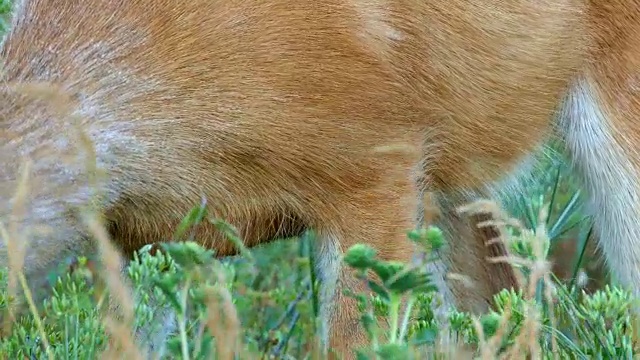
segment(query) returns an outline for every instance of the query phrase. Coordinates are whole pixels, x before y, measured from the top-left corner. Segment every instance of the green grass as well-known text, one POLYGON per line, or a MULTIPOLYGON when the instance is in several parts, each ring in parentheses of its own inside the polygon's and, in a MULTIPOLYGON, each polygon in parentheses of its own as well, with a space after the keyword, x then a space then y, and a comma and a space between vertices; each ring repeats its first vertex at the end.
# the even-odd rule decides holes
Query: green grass
MULTIPOLYGON (((10 334, 0 341, 0 355, 8 359, 79 359, 110 358, 116 348, 128 350, 131 331, 158 320, 157 314, 168 311, 173 313, 181 326, 168 338, 166 358, 198 359, 265 358, 315 358, 313 352, 317 343, 317 296, 313 290, 309 249, 313 236, 312 232, 300 239, 290 239, 253 249, 245 249, 231 227, 226 227, 228 238, 241 248, 241 254, 233 258, 217 259, 213 253, 189 242, 164 244, 162 252, 152 252, 150 247, 142 249, 131 264, 129 274, 136 300, 133 322, 123 328, 109 320, 105 297, 112 285, 87 259, 80 259, 73 271, 51 279, 52 295, 41 306, 39 316, 28 315, 13 324, 10 334), (229 347, 235 341, 238 347, 229 347)), ((506 208, 524 223, 523 227, 509 227, 509 246, 522 260, 520 270, 531 285, 522 293, 504 291, 495 297, 497 311, 478 317, 452 309, 449 315, 450 335, 456 342, 443 347, 438 341, 445 335, 430 306, 435 290, 423 268, 413 270, 404 264, 381 262, 365 244, 356 245, 345 256, 345 263, 357 269, 375 271, 382 281, 373 287, 376 297, 353 294, 361 301, 362 325, 370 336, 370 345, 360 350, 360 359, 456 358, 455 353, 489 359, 499 357, 510 358, 528 351, 546 358, 630 358, 638 351, 633 326, 636 320, 630 313, 631 296, 610 284, 584 293, 583 281, 574 281, 585 261, 584 253, 591 224, 582 213, 580 192, 560 158, 553 156, 544 161, 522 195, 509 200, 506 208), (551 272, 547 261, 552 248, 572 238, 579 246, 572 261, 572 277, 562 281, 551 272), (411 320, 402 318, 397 308, 400 297, 408 298, 413 310, 411 320), (386 333, 376 325, 376 316, 382 316, 392 324, 386 333), (548 218, 538 217, 542 210, 549 212, 548 218)), ((433 247, 448 241, 436 227, 410 233, 410 238, 419 243, 428 255, 433 247)), ((179 236, 200 221, 215 221, 221 226, 220 220, 208 218, 206 212, 196 206, 176 232, 179 236)), ((0 294, 0 310, 6 310, 10 299, 0 294)), ((6 272, 0 275, 0 286, 6 286, 6 272)))

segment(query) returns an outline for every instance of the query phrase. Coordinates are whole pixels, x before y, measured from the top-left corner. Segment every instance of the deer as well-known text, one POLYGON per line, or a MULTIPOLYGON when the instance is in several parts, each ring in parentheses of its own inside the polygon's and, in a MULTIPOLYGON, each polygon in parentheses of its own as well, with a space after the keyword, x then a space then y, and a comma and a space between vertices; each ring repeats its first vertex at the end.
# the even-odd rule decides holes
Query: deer
MULTIPOLYGON (((424 193, 435 193, 439 215, 436 221, 452 244, 431 267, 445 303, 476 313, 487 310, 496 291, 518 285, 512 267, 488 262, 487 258, 509 252, 502 244, 486 245, 487 236, 476 228, 478 222, 455 211, 469 201, 510 191, 510 181, 524 174, 532 156, 553 136, 563 139, 575 170, 590 196, 600 249, 616 277, 636 294, 640 293, 640 235, 637 174, 640 164, 638 115, 640 104, 635 96, 640 0, 511 0, 500 2, 480 0, 298 0, 226 1, 116 0, 20 0, 14 4, 10 27, 0 45, 2 63, 0 165, 0 221, 12 220, 14 187, 26 158, 31 162, 32 185, 18 225, 31 229, 46 224, 50 232, 29 231, 23 270, 32 287, 38 286, 44 273, 67 255, 91 252, 95 246, 76 209, 90 203, 100 211, 111 240, 125 256, 145 245, 169 239, 185 213, 205 195, 214 211, 236 227, 249 248, 314 228, 323 347, 347 359, 354 358, 352 350, 366 342, 354 301, 341 290, 368 291, 341 262, 342 253, 355 243, 367 243, 385 260, 412 261, 415 250, 405 233, 424 222, 424 193), (96 166, 106 175, 94 180, 77 155, 77 126, 81 126, 95 146, 96 166), (46 84, 66 99, 63 112, 58 100, 26 93, 26 84, 46 84), (445 277, 450 271, 468 275, 475 285, 470 289, 445 277), (104 194, 95 201, 94 187, 104 194)), ((224 257, 236 252, 209 223, 199 225, 194 238, 224 257)), ((3 243, 0 264, 7 264, 11 255, 3 243)))

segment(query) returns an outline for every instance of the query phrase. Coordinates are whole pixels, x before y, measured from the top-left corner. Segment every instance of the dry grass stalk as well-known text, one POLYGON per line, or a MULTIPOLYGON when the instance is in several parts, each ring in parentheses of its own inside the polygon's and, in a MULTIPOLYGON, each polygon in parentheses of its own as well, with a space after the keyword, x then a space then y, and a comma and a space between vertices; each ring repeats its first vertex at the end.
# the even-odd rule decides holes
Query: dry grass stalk
POLYGON ((138 359, 143 359, 142 354, 135 344, 131 339, 135 338, 131 331, 135 316, 134 312, 135 306, 131 289, 122 277, 122 271, 124 268, 124 263, 121 256, 112 243, 108 234, 98 217, 94 214, 89 213, 82 216, 86 225, 97 241, 101 261, 104 267, 105 280, 111 296, 111 312, 115 312, 117 308, 121 314, 108 314, 104 320, 105 328, 115 341, 123 347, 123 350, 133 358, 138 359))
POLYGON ((0 231, 8 253, 7 255, 9 264, 8 294, 10 299, 18 300, 8 306, 9 314, 3 327, 6 333, 11 333, 11 325, 15 320, 16 307, 22 306, 22 302, 18 296, 17 287, 19 281, 27 303, 34 319, 47 355, 50 360, 54 359, 43 325, 23 271, 24 262, 26 257, 27 239, 25 235, 26 230, 20 231, 20 224, 23 223, 26 212, 26 205, 29 192, 28 187, 31 165, 31 161, 27 160, 24 164, 21 173, 20 181, 16 190, 16 194, 11 201, 12 209, 10 216, 10 224, 8 229, 2 224, 0 224, 0 231))
MULTIPOLYGON (((508 236, 507 225, 515 228, 520 232, 521 238, 532 244, 534 261, 510 254, 503 256, 486 259, 491 262, 506 262, 516 267, 524 267, 530 270, 529 279, 525 279, 520 273, 516 272, 521 288, 526 289, 524 296, 526 313, 521 332, 515 339, 515 344, 504 353, 500 358, 523 358, 523 353, 527 353, 534 358, 538 358, 542 351, 538 341, 540 334, 540 310, 531 304, 531 300, 535 298, 538 282, 542 281, 545 286, 544 297, 549 304, 553 304, 554 286, 549 275, 551 268, 550 264, 547 260, 543 244, 548 243, 548 236, 546 230, 546 208, 542 207, 536 229, 532 231, 527 229, 516 219, 511 218, 495 201, 481 200, 462 207, 457 210, 461 213, 490 213, 494 219, 477 224, 479 227, 490 226, 496 227, 499 231, 500 237, 490 240, 490 242, 503 241, 510 249, 509 245, 514 239, 508 236)), ((511 312, 510 307, 505 309, 505 313, 501 320, 501 324, 492 339, 487 340, 483 339, 482 328, 478 320, 474 318, 474 324, 479 335, 480 352, 483 359, 491 359, 497 356, 496 351, 505 332, 511 312)), ((552 336, 551 343, 552 351, 554 358, 558 357, 558 347, 556 338, 552 336)), ((556 322, 553 312, 549 313, 551 325, 556 327, 556 322)))
POLYGON ((233 360, 235 356, 239 351, 241 328, 237 311, 233 303, 231 295, 227 289, 219 284, 224 284, 224 277, 220 274, 218 277, 218 284, 212 286, 207 289, 207 304, 206 302, 207 313, 206 326, 216 340, 217 358, 223 360, 233 360))
MULTIPOLYGON (((10 299, 17 299, 18 275, 22 271, 26 255, 26 245, 27 239, 19 228, 25 216, 26 210, 25 204, 28 196, 28 185, 29 171, 32 163, 28 161, 23 164, 22 174, 16 190, 15 195, 11 200, 12 207, 8 229, 4 229, 2 237, 6 247, 9 262, 8 285, 8 294, 10 299)), ((11 331, 11 325, 15 320, 15 314, 14 307, 21 306, 20 302, 8 306, 9 312, 9 316, 5 319, 4 330, 7 333, 11 331)))

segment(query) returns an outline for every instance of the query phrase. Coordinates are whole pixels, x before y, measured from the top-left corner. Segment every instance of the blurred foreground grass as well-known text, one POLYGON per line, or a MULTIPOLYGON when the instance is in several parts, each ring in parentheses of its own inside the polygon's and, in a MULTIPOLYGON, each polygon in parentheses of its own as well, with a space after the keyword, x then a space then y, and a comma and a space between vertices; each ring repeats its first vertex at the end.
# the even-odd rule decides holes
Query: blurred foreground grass
MULTIPOLYGON (((384 280, 375 289, 377 295, 372 298, 361 297, 363 325, 371 336, 370 346, 360 349, 360 359, 484 358, 520 358, 527 352, 535 358, 604 359, 632 358, 637 351, 634 329, 635 319, 629 312, 632 299, 626 292, 611 286, 599 267, 589 268, 592 252, 587 244, 593 242, 589 218, 582 213, 582 196, 559 156, 547 156, 526 187, 527 192, 507 200, 506 209, 524 223, 523 227, 510 227, 509 246, 522 259, 520 269, 529 283, 523 293, 504 291, 495 297, 498 311, 475 317, 452 309, 449 315, 450 333, 445 335, 431 308, 434 289, 424 268, 410 269, 404 265, 379 261, 365 245, 356 246, 344 258, 353 268, 372 269, 384 280), (413 320, 398 318, 396 306, 401 296, 409 298, 413 308, 413 320), (393 332, 376 327, 375 314, 391 320, 393 332), (438 341, 447 335, 455 341, 444 346, 438 341), (550 214, 547 218, 538 218, 545 210, 550 214)), ((164 244, 162 253, 149 246, 141 251, 131 265, 129 273, 136 296, 134 320, 130 327, 116 327, 106 312, 104 272, 85 259, 79 259, 72 272, 50 279, 54 290, 38 317, 27 316, 12 324, 10 333, 0 341, 0 357, 8 359, 47 359, 136 358, 139 354, 126 352, 131 346, 132 331, 150 323, 160 324, 167 315, 173 315, 181 326, 168 338, 164 358, 215 359, 317 358, 317 302, 310 270, 311 233, 300 239, 289 239, 253 249, 244 249, 232 228, 227 228, 229 239, 242 248, 241 255, 220 260, 194 243, 164 244)), ((432 228, 409 235, 422 245, 427 256, 435 245, 456 240, 443 238, 438 229, 432 228)), ((203 209, 196 208, 186 218, 182 232, 198 221, 205 221, 203 209)), ((5 311, 9 301, 6 290, 0 293, 0 310, 5 311)), ((6 272, 1 275, 0 286, 6 286, 6 272)), ((148 343, 158 347, 158 339, 148 339, 148 343)))

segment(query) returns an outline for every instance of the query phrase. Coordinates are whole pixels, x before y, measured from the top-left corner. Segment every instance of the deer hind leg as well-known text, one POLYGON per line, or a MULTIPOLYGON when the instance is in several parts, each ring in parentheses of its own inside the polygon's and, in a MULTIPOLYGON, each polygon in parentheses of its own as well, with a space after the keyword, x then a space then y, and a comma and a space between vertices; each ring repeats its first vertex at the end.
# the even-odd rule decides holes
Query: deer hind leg
POLYGON ((564 140, 574 168, 589 195, 595 230, 599 239, 599 246, 614 277, 624 286, 628 287, 636 296, 640 294, 640 183, 640 130, 636 117, 639 113, 637 100, 624 98, 633 92, 605 76, 587 76, 578 80, 572 88, 563 107, 559 123, 559 130, 564 140), (618 102, 628 100, 623 109, 618 102))
POLYGON ((519 285, 513 268, 509 264, 492 262, 488 259, 507 255, 506 247, 499 241, 489 242, 501 235, 495 227, 479 227, 479 223, 491 219, 491 215, 483 213, 477 214, 468 214, 458 212, 460 207, 480 198, 480 192, 462 192, 455 194, 441 195, 436 198, 439 215, 434 222, 443 232, 448 246, 438 252, 436 260, 427 265, 429 270, 433 273, 437 283, 441 297, 440 301, 435 307, 437 318, 446 325, 446 314, 453 305, 459 310, 466 311, 478 314, 486 312, 493 303, 493 295, 505 288, 518 288, 519 285))
POLYGON ((360 243, 366 244, 376 249, 378 258, 385 260, 393 260, 405 263, 411 262, 415 253, 413 243, 407 238, 407 232, 416 226, 417 191, 411 174, 414 168, 410 161, 402 164, 392 161, 384 162, 385 166, 399 167, 400 172, 391 171, 382 175, 383 181, 365 189, 358 189, 330 204, 334 210, 326 213, 320 223, 316 228, 319 236, 316 240, 316 270, 320 282, 320 315, 324 323, 321 338, 324 347, 329 346, 333 352, 348 360, 354 358, 354 350, 367 344, 367 339, 360 322, 360 314, 355 300, 343 294, 343 290, 348 289, 357 293, 368 293, 368 289, 363 282, 355 278, 353 271, 342 264, 342 254, 355 244, 360 243))

